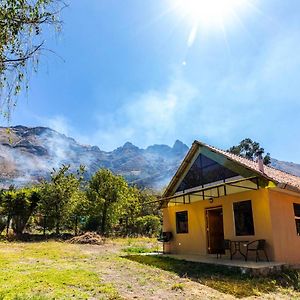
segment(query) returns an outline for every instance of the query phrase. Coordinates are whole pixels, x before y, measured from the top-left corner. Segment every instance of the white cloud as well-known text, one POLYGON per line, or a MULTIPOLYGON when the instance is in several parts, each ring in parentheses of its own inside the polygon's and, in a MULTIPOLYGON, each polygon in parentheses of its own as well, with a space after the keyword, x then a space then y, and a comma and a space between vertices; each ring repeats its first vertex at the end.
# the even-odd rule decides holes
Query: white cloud
POLYGON ((199 95, 199 91, 190 84, 181 78, 175 78, 170 83, 163 91, 151 90, 141 94, 136 94, 123 104, 114 114, 100 115, 98 118, 98 129, 95 133, 92 139, 94 144, 98 144, 102 148, 111 150, 121 145, 127 141, 131 141, 137 145, 145 147, 154 143, 172 143, 178 136, 177 132, 178 128, 186 118, 189 111, 199 95))

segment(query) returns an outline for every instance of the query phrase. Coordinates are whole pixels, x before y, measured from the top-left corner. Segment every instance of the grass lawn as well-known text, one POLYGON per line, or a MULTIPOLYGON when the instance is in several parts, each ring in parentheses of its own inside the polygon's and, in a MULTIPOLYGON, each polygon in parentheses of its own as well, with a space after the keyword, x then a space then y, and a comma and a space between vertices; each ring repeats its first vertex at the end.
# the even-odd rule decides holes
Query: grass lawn
POLYGON ((34 243, 12 243, 0 242, 0 299, 41 299, 181 299, 232 299, 246 297, 257 299, 300 299, 300 293, 294 289, 300 286, 299 276, 294 272, 271 278, 251 278, 232 273, 222 268, 209 267, 202 264, 179 261, 164 257, 143 255, 139 253, 158 250, 159 245, 150 239, 117 239, 108 241, 104 246, 82 245, 77 245, 54 241, 34 243))

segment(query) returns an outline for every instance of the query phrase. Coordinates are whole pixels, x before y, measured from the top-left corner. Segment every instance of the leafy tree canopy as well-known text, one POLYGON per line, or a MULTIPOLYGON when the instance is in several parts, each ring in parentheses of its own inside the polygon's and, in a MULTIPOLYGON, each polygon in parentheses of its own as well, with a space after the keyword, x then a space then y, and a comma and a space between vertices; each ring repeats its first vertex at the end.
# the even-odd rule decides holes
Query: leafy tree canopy
POLYGON ((42 31, 46 25, 54 25, 59 30, 61 22, 58 19, 59 12, 65 5, 62 0, 1 0, 0 3, 0 97, 0 101, 1 113, 8 117, 12 105, 15 105, 15 97, 20 91, 22 87, 28 87, 28 72, 30 68, 36 69, 38 62, 38 55, 42 49, 44 43, 42 31))
POLYGON ((270 152, 265 155, 262 154, 266 153, 265 152, 264 148, 262 148, 258 142, 253 141, 249 138, 244 138, 238 145, 234 146, 231 147, 228 151, 234 154, 239 155, 248 159, 253 160, 254 160, 260 155, 263 155, 263 160, 265 165, 269 165, 271 162, 270 152))
POLYGON ((94 174, 89 182, 89 184, 87 192, 87 196, 91 203, 91 207, 92 213, 97 218, 100 223, 98 229, 103 234, 108 234, 112 227, 119 219, 122 205, 126 199, 132 199, 128 201, 133 201, 134 197, 134 194, 132 190, 130 190, 127 183, 123 177, 115 175, 110 171, 106 169, 100 169, 94 174))
POLYGON ((70 165, 63 165, 60 169, 56 170, 54 169, 51 174, 51 178, 50 182, 44 181, 40 188, 40 194, 41 200, 39 209, 41 213, 45 216, 54 220, 55 222, 56 233, 59 234, 63 222, 66 222, 69 217, 78 210, 79 204, 82 194, 80 190, 81 183, 83 179, 84 167, 80 165, 80 167, 76 174, 70 172, 70 165))

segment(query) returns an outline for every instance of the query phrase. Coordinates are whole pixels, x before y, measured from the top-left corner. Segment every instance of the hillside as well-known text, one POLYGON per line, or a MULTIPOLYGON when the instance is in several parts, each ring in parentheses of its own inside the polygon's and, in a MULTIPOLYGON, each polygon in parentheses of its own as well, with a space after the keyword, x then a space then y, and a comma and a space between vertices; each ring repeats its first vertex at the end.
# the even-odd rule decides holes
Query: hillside
POLYGON ((174 173, 180 162, 188 150, 188 146, 177 140, 172 148, 166 145, 152 145, 145 149, 141 149, 128 142, 113 151, 109 152, 102 151, 99 147, 79 144, 72 138, 66 136, 46 127, 38 127, 30 128, 23 126, 16 126, 11 128, 9 134, 6 127, 0 127, 0 185, 6 187, 12 184, 19 186, 31 182, 35 183, 43 178, 47 178, 52 168, 58 168, 63 164, 70 164, 72 169, 76 169, 81 164, 86 166, 88 177, 101 167, 109 168, 115 173, 122 175, 126 178, 128 182, 147 187, 160 188, 166 184, 169 179, 174 173))
MULTIPOLYGON (((86 176, 88 177, 101 167, 109 168, 113 172, 124 176, 128 182, 143 186, 159 189, 166 185, 178 167, 188 150, 188 146, 177 140, 172 147, 165 145, 153 145, 143 149, 139 148, 128 141, 122 146, 110 152, 102 151, 98 146, 81 145, 73 139, 46 127, 38 127, 30 128, 23 126, 15 126, 10 129, 9 134, 6 127, 0 127, 0 187, 8 187, 11 183, 19 187, 28 183, 36 183, 42 179, 49 177, 50 171, 54 168, 58 168, 63 164, 70 164, 72 169, 76 169, 81 164, 85 165, 87 170, 86 176)), ((272 159, 271 165, 279 169, 295 175, 300 176, 300 165, 295 163, 276 160, 272 159)))

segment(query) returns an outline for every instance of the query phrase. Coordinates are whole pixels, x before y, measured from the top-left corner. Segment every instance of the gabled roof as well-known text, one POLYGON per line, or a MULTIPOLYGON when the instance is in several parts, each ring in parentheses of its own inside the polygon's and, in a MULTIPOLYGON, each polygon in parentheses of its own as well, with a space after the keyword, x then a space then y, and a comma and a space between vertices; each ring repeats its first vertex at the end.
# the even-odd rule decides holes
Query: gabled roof
POLYGON ((198 153, 199 149, 203 147, 210 151, 218 154, 229 160, 234 162, 239 165, 255 173, 259 176, 271 181, 275 183, 277 187, 294 191, 300 193, 300 177, 298 177, 271 167, 264 165, 264 171, 263 173, 259 170, 258 163, 248 159, 214 147, 198 141, 195 141, 172 179, 166 189, 163 195, 163 198, 172 196, 175 192, 175 189, 178 184, 179 180, 182 180, 183 174, 186 172, 190 165, 190 163, 195 157, 198 153))

